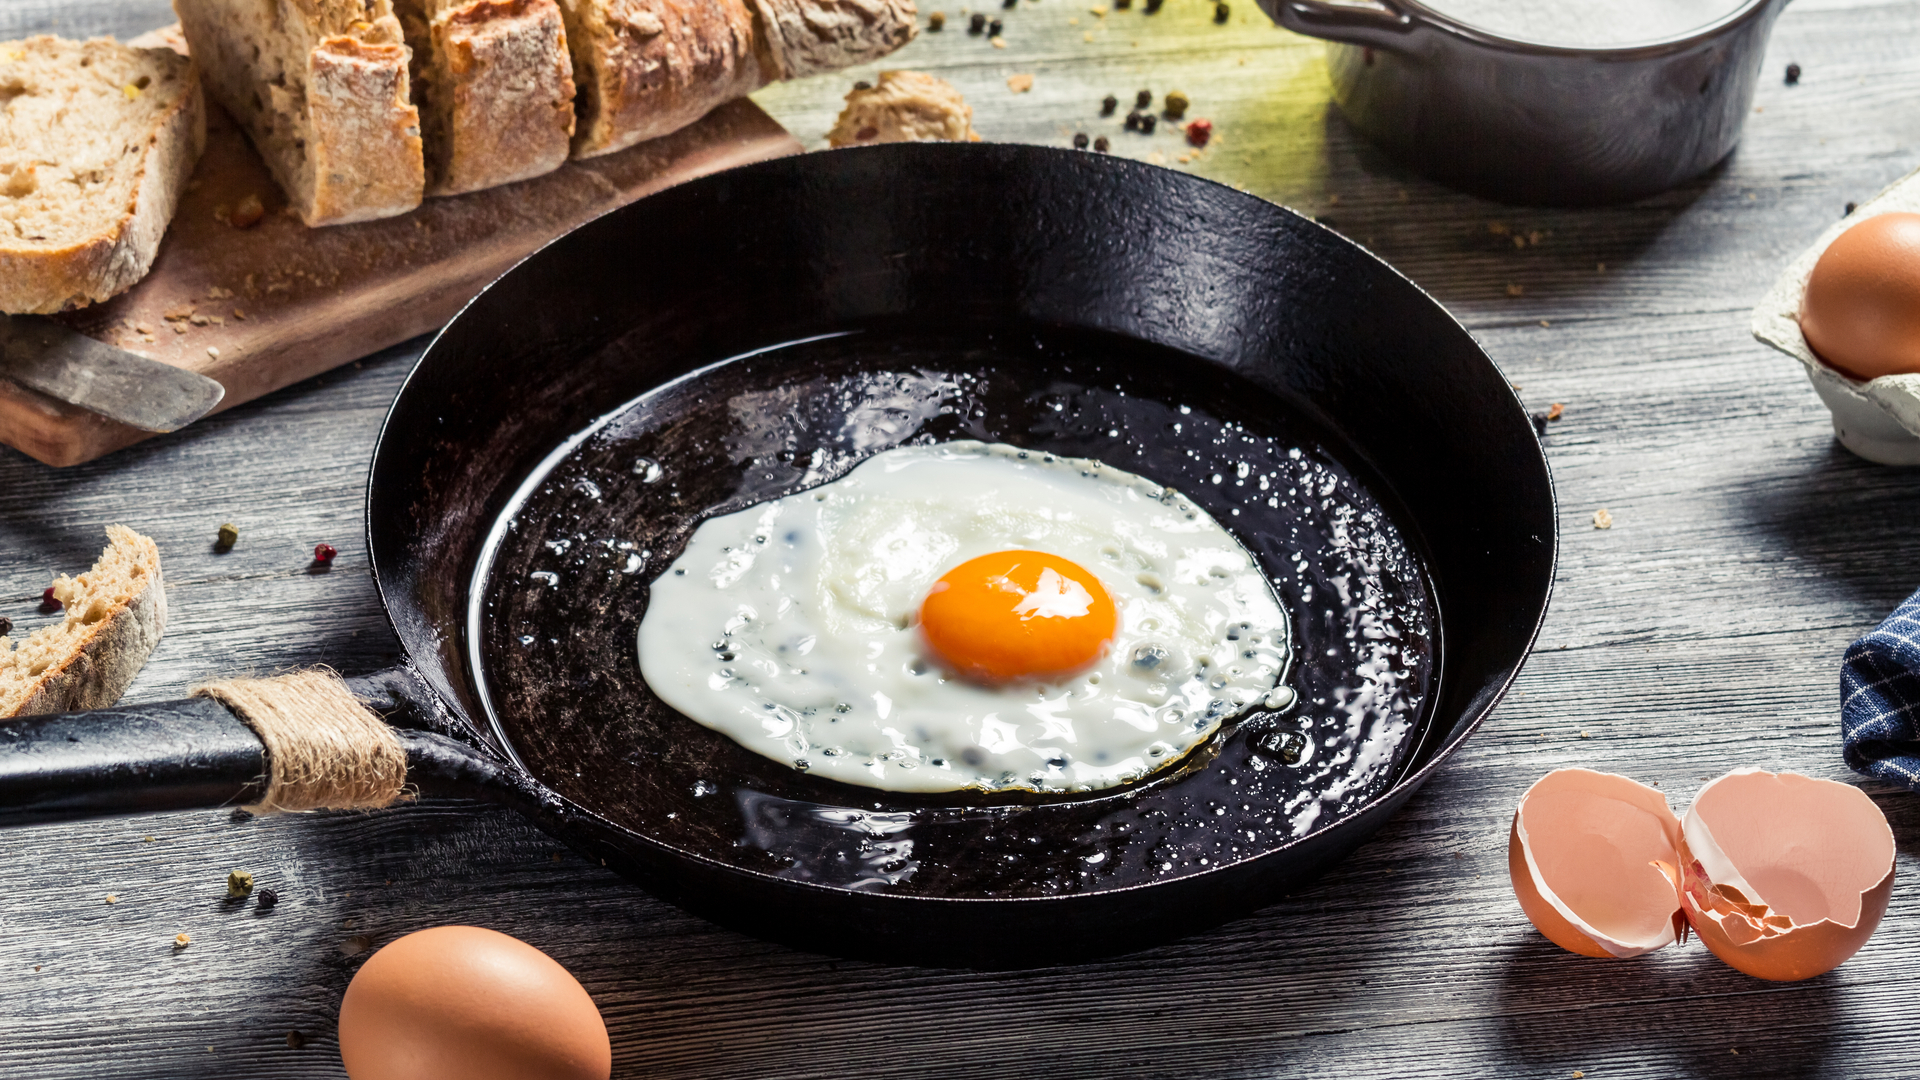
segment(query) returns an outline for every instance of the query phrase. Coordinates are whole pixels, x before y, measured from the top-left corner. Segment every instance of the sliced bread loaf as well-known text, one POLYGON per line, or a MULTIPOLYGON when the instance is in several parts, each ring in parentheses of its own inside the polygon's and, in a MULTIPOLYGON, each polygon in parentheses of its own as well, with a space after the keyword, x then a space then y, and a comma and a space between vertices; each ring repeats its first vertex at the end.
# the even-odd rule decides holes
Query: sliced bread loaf
POLYGON ((0 717, 66 712, 112 706, 133 680, 160 639, 165 624, 166 606, 158 550, 151 540, 121 525, 110 525, 107 530, 110 543, 91 570, 74 579, 61 574, 52 584, 54 595, 66 606, 63 621, 40 629, 17 646, 10 637, 0 637, 0 717))
POLYGON ((102 301, 126 290, 146 274, 206 139, 204 105, 191 61, 164 49, 134 49, 107 39, 75 42, 45 36, 0 44, 0 312, 49 313, 102 301))
POLYGON ((419 115, 410 98, 409 51, 388 0, 174 0, 191 53, 203 72, 209 92, 241 123, 286 194, 293 209, 309 226, 345 223, 398 215, 418 206, 424 192, 424 165, 419 115))
POLYGON ((889 54, 913 38, 916 9, 912 0, 559 0, 573 57, 578 119, 573 155, 584 158, 611 152, 683 128, 720 104, 739 98, 769 83, 863 63, 889 54))
POLYGON ((574 123, 572 66, 560 11, 554 0, 394 0, 412 54, 412 88, 424 138, 427 196, 452 195, 531 178, 557 168, 568 156, 574 123))

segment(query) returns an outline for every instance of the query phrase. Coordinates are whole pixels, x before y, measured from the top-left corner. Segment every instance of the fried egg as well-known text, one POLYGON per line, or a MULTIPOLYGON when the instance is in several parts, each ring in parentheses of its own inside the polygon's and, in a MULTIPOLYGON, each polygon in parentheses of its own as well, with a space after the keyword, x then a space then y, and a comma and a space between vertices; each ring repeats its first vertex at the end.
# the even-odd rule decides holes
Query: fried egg
POLYGON ((1090 791, 1124 784, 1167 766, 1249 708, 1288 705, 1289 619, 1253 556, 1207 513, 1178 492, 1100 462, 972 441, 886 450, 832 482, 700 523, 679 558, 654 582, 637 641, 643 677, 670 707, 766 757, 832 780, 895 791, 1090 791))

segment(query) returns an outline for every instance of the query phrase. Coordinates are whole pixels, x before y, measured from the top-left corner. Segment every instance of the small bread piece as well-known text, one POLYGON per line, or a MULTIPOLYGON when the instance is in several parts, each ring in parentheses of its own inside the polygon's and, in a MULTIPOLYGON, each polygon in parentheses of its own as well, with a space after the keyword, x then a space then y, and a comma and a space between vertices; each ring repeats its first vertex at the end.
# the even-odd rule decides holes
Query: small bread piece
POLYGON ((410 101, 409 51, 388 0, 175 0, 175 8, 192 55, 203 71, 209 92, 242 124, 302 221, 311 226, 363 221, 405 213, 419 205, 424 191, 424 163, 418 111, 410 101))
POLYGON ((57 713, 108 707, 116 703, 158 643, 165 626, 166 606, 158 551, 153 541, 117 523, 106 528, 110 543, 91 570, 74 579, 61 574, 53 583, 54 594, 65 606, 64 621, 40 629, 17 647, 10 637, 0 637, 0 717, 57 713))
POLYGON ((45 36, 0 44, 0 312, 50 313, 103 301, 128 289, 146 274, 206 140, 204 103, 192 62, 167 50, 130 48, 105 38, 78 42, 45 36))
POLYGON ((876 84, 866 89, 856 88, 844 97, 847 103, 827 137, 831 147, 914 141, 980 141, 980 136, 971 129, 971 108, 952 85, 920 71, 885 71, 878 74, 876 84))
POLYGON ((898 49, 914 36, 916 11, 912 0, 559 0, 573 57, 578 121, 573 154, 585 158, 607 153, 683 128, 719 105, 771 83, 871 61, 898 49))
POLYGON ((395 7, 412 53, 412 90, 420 114, 426 165, 425 193, 429 196, 452 195, 540 176, 564 163, 569 155, 574 126, 572 62, 559 8, 554 0, 396 0, 395 7))

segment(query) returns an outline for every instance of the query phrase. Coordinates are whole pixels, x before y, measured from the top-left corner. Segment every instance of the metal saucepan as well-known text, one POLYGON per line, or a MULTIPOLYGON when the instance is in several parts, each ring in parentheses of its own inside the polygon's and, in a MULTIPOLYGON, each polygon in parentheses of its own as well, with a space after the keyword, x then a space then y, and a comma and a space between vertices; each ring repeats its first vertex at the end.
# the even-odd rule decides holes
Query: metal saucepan
MULTIPOLYGON (((437 337, 398 396, 376 449, 368 497, 369 545, 382 598, 409 659, 400 668, 349 682, 402 732, 422 792, 496 800, 675 903, 743 931, 818 951, 944 964, 1033 964, 1113 952, 1199 929, 1262 905, 1348 852, 1397 809, 1494 707, 1526 655, 1546 607, 1556 548, 1554 501, 1542 449, 1510 386, 1468 334, 1419 289, 1354 244, 1294 213, 1190 176, 1103 156, 1010 145, 898 145, 786 158, 698 180, 612 213, 543 249, 496 282, 437 337), (1294 617, 1296 706, 1242 718, 1177 766, 1118 791, 1083 797, 904 796, 840 785, 766 760, 660 705, 640 678, 634 643, 650 576, 669 564, 702 518, 817 483, 892 445, 965 436, 1102 459, 1188 492, 1241 539, 1271 575, 1294 617)), ((0 813, 12 822, 246 802, 261 794, 262 747, 225 707, 203 699, 0 723, 0 813)))
POLYGON ((1788 0, 1745 0, 1727 15, 1673 37, 1604 47, 1540 44, 1472 27, 1419 0, 1259 0, 1274 21, 1297 32, 1328 39, 1328 66, 1337 105, 1354 127, 1389 154, 1432 178, 1491 198, 1522 203, 1576 205, 1629 201, 1672 188, 1703 173, 1731 153, 1747 116, 1772 23, 1788 0))

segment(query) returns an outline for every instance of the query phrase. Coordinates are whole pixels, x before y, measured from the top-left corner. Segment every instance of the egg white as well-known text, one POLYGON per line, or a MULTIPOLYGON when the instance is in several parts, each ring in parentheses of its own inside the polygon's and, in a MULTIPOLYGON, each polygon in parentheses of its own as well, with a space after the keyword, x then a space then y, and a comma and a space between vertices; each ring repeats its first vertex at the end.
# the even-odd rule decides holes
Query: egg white
POLYGON ((1127 783, 1177 760, 1232 718, 1257 705, 1291 700, 1281 681, 1289 662, 1289 622, 1252 555, 1186 496, 1100 462, 969 441, 883 451, 834 482, 702 522, 679 558, 654 582, 638 640, 642 673, 653 691, 674 709, 768 758, 846 783, 897 791, 987 790, 1086 791, 1127 783), (928 589, 948 568, 983 554, 1017 548, 1045 551, 1074 561, 1097 577, 1115 602, 1119 627, 1107 652, 1084 671, 1052 681, 981 685, 947 670, 927 646, 915 620, 928 589))

